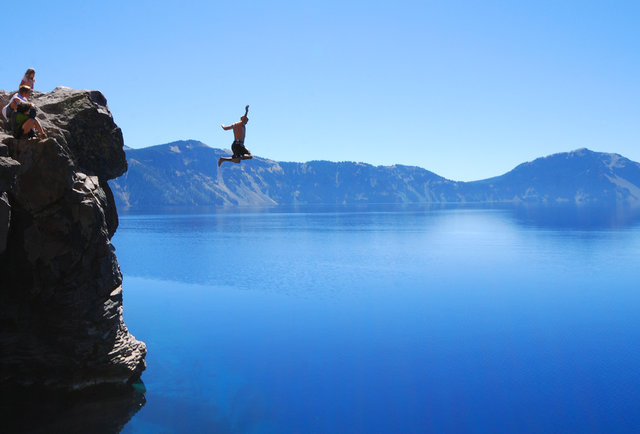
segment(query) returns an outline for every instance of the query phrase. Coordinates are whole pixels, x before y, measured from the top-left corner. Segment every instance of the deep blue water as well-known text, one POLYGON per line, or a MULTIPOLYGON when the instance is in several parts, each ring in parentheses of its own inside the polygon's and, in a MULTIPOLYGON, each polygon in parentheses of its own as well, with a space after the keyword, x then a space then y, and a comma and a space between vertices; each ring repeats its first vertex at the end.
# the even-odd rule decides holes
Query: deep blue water
POLYGON ((126 433, 218 432, 263 433, 631 432, 640 430, 640 218, 619 213, 611 214, 591 210, 378 208, 270 210, 212 214, 122 216, 113 241, 124 276, 125 320, 132 334, 147 343, 146 404, 123 429, 126 433))

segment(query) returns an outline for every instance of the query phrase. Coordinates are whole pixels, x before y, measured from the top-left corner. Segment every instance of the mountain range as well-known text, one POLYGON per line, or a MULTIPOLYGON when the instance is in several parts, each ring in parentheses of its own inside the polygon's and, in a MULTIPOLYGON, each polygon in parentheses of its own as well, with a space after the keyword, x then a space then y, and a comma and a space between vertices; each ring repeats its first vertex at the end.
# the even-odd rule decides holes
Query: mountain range
POLYGON ((311 161, 306 163, 278 162, 258 157, 240 164, 226 163, 217 168, 218 157, 230 155, 228 150, 216 149, 194 139, 137 149, 125 148, 129 169, 122 177, 109 181, 119 210, 141 211, 173 207, 206 207, 259 206, 300 204, 415 203, 515 203, 605 205, 640 205, 640 164, 617 154, 596 152, 586 149, 551 155, 521 164, 503 175, 479 181, 461 182, 446 179, 423 168, 399 165, 381 166, 352 162, 311 161))

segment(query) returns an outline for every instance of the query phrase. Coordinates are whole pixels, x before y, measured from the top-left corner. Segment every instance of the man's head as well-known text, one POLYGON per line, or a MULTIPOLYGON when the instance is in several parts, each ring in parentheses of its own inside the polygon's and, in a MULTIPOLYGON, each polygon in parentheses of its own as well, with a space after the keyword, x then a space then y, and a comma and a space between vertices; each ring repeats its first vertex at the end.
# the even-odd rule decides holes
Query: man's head
POLYGON ((248 123, 249 119, 246 115, 242 115, 240 119, 242 123, 246 125, 248 123))
POLYGON ((30 95, 32 91, 32 89, 30 86, 26 85, 22 85, 19 89, 19 94, 26 97, 30 95))
POLYGON ((26 102, 19 102, 21 103, 17 104, 17 110, 15 110, 19 113, 25 113, 29 112, 32 106, 30 103, 26 102))

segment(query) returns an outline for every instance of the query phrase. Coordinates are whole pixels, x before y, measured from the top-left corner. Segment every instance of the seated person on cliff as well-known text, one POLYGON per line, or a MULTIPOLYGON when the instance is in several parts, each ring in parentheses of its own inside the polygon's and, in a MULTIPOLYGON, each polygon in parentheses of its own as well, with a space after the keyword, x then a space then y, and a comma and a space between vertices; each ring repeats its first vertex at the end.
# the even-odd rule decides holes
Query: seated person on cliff
POLYGON ((220 167, 223 162, 230 161, 239 164, 241 160, 252 159, 252 155, 248 149, 244 146, 244 142, 246 134, 246 125, 249 119, 247 117, 249 106, 248 104, 245 108, 245 114, 241 117, 239 122, 237 122, 230 126, 225 126, 223 123, 222 127, 224 130, 228 130, 232 129, 234 134, 234 141, 232 144, 232 150, 233 154, 232 157, 221 157, 218 162, 218 167, 220 167))
POLYGON ((8 104, 2 108, 2 113, 4 117, 7 121, 10 121, 12 115, 17 109, 17 105, 22 102, 26 103, 32 91, 31 87, 24 85, 19 87, 19 91, 12 96, 8 104))
POLYGON ((20 86, 26 85, 30 87, 32 90, 35 89, 35 70, 32 68, 28 68, 30 69, 27 69, 21 81, 20 86))
POLYGON ((36 117, 37 111, 34 105, 30 103, 20 102, 17 106, 17 110, 12 116, 11 122, 12 124, 12 130, 14 137, 18 139, 23 138, 29 138, 36 137, 36 130, 41 138, 45 138, 46 136, 36 117))

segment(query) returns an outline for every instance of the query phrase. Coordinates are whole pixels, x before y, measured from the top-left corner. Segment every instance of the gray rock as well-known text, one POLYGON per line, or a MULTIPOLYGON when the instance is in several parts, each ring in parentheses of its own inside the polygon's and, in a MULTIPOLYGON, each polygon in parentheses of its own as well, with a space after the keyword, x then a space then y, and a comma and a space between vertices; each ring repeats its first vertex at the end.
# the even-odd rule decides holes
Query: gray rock
POLYGON ((63 87, 59 87, 50 93, 37 96, 34 100, 40 111, 39 119, 44 127, 54 131, 57 137, 63 136, 67 146, 77 164, 84 169, 106 181, 120 176, 127 171, 127 162, 123 147, 123 139, 121 130, 114 122, 107 106, 107 101, 100 91, 79 91, 63 87))
POLYGON ((0 192, 6 192, 13 183, 20 164, 16 161, 6 155, 2 155, 6 152, 8 155, 8 148, 4 145, 0 145, 0 192))
MULTIPOLYGON (((18 140, 1 133, 0 138, 5 147, 0 148, 0 186, 7 190, 0 203, 0 320, 3 325, 0 335, 0 385, 34 385, 62 389, 80 389, 94 385, 130 382, 138 378, 145 367, 146 346, 130 334, 122 318, 122 275, 110 240, 117 228, 118 220, 112 193, 107 183, 127 170, 121 130, 115 125, 101 92, 59 88, 48 94, 36 94, 33 99, 39 110, 38 118, 50 137, 44 140, 18 140)), ((0 104, 5 104, 10 94, 0 91, 0 104)))
POLYGON ((0 144, 0 255, 5 251, 9 228, 11 209, 6 191, 12 186, 15 180, 15 176, 20 166, 18 162, 9 157, 8 146, 0 144))
POLYGON ((0 255, 5 251, 9 227, 10 217, 10 206, 8 202, 8 198, 6 193, 2 193, 0 196, 0 255))

